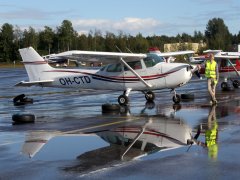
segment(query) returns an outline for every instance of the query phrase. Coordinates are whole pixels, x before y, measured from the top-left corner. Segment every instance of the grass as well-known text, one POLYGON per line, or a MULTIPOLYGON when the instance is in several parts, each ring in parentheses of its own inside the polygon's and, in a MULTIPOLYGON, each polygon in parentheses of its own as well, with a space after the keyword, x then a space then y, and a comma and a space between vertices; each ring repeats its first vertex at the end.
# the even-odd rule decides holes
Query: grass
POLYGON ((16 64, 10 63, 5 63, 1 62, 0 64, 0 68, 19 68, 24 67, 23 64, 24 63, 18 62, 16 64))

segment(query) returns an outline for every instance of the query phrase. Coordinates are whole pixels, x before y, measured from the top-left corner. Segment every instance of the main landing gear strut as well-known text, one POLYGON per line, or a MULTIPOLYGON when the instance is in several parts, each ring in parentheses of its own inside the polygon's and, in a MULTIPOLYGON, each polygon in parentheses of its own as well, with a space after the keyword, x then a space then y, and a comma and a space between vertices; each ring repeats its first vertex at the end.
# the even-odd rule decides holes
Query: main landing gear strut
POLYGON ((121 105, 127 105, 129 101, 129 100, 128 96, 131 90, 132 89, 128 89, 124 91, 123 94, 118 97, 118 103, 121 105))
POLYGON ((181 100, 181 96, 180 95, 176 93, 175 89, 172 89, 171 93, 173 90, 174 94, 174 95, 172 99, 175 104, 179 104, 181 100))
MULTIPOLYGON (((132 89, 127 89, 129 90, 124 91, 124 93, 118 97, 118 103, 121 105, 127 105, 129 101, 129 100, 128 96, 131 90, 132 89)), ((155 97, 155 94, 151 91, 141 91, 144 93, 145 97, 145 99, 149 102, 154 101, 155 97)))

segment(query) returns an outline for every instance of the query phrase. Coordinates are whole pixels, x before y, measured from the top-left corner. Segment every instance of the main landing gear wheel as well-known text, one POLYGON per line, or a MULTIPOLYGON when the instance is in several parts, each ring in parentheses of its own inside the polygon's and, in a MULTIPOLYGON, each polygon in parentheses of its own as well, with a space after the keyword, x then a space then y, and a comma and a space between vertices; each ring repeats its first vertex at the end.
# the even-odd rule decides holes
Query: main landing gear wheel
POLYGON ((174 95, 172 99, 175 104, 179 104, 181 100, 181 99, 180 95, 176 94, 177 95, 174 95))
POLYGON ((230 91, 234 89, 230 86, 229 86, 227 82, 222 82, 221 85, 222 91, 230 91))
POLYGON ((155 98, 155 94, 151 91, 149 91, 145 93, 145 97, 147 101, 153 101, 155 98))
POLYGON ((234 80, 233 83, 232 83, 234 88, 238 88, 240 86, 240 82, 238 80, 234 80))
POLYGON ((222 82, 221 84, 221 88, 224 89, 226 89, 228 86, 227 82, 222 82))
POLYGON ((121 105, 127 105, 129 100, 127 96, 125 95, 120 95, 118 98, 118 103, 121 105))

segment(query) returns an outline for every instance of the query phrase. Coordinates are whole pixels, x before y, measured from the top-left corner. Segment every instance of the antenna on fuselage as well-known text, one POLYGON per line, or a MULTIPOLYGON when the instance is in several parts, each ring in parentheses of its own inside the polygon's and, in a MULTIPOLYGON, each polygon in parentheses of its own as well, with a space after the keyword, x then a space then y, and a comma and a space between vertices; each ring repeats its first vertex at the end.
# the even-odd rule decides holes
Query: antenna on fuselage
POLYGON ((119 46, 115 45, 115 47, 116 47, 118 51, 122 53, 121 49, 117 47, 119 46))
POLYGON ((130 49, 126 47, 126 48, 129 52, 133 54, 133 53, 130 49))

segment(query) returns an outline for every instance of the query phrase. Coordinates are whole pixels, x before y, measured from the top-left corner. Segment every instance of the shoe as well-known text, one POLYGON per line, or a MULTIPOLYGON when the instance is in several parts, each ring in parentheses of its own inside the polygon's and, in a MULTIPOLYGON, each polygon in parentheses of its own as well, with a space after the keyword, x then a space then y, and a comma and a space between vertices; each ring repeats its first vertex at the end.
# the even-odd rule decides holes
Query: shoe
POLYGON ((213 104, 216 105, 217 104, 217 100, 213 100, 213 104))
POLYGON ((211 99, 209 103, 211 106, 213 103, 213 101, 211 99))

